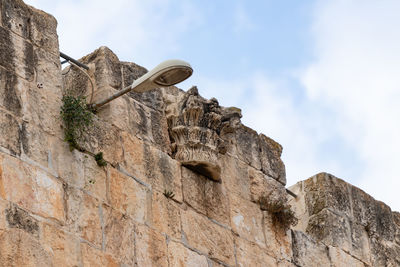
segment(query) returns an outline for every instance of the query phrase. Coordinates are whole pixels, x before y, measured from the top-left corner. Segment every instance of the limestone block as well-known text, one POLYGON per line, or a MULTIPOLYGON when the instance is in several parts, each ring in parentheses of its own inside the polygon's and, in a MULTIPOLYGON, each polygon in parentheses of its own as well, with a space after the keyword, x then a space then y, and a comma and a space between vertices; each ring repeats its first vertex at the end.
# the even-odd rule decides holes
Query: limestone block
POLYGON ((94 158, 94 157, 87 155, 83 155, 83 171, 84 175, 81 178, 83 185, 82 189, 86 192, 98 199, 103 201, 108 202, 107 193, 107 169, 111 168, 111 166, 107 166, 103 167, 98 166, 94 158))
POLYGON ((87 243, 81 243, 81 250, 83 267, 97 266, 108 267, 119 267, 119 265, 116 260, 112 257, 112 255, 105 253, 102 251, 91 246, 87 243))
POLYGON ((241 237, 251 241, 257 243, 260 247, 265 248, 265 243, 266 241, 264 237, 262 221, 263 221, 263 214, 258 205, 254 203, 247 200, 242 199, 234 194, 230 194, 231 217, 231 221, 232 229, 235 232, 241 237))
POLYGON ((230 225, 230 213, 228 192, 223 185, 207 178, 182 166, 182 180, 183 196, 185 203, 186 203, 197 211, 225 225, 230 225))
POLYGON ((392 212, 393 218, 393 220, 395 224, 396 232, 395 237, 395 241, 399 246, 400 244, 400 213, 398 212, 392 212))
POLYGON ((41 228, 41 242, 43 246, 47 246, 52 253, 53 257, 54 266, 81 266, 80 240, 75 236, 69 233, 63 231, 56 226, 44 223, 41 228))
POLYGON ((4 68, 12 72, 13 72, 14 68, 14 46, 12 42, 12 33, 4 28, 0 26, 0 41, 1 39, 0 46, 0 65, 4 68))
POLYGON ((190 267, 194 266, 199 267, 209 267, 206 257, 202 255, 197 254, 197 253, 185 247, 180 243, 174 242, 169 242, 168 245, 168 254, 169 266, 173 266, 190 267))
POLYGON ((372 266, 388 266, 392 267, 396 266, 400 266, 400 246, 399 246, 392 242, 385 242, 381 240, 377 239, 371 239, 371 258, 372 266))
POLYGON ((27 39, 30 37, 30 20, 32 13, 32 9, 28 6, 21 0, 2 0, 2 23, 5 28, 12 31, 17 34, 27 39))
POLYGON ((102 227, 100 213, 100 204, 98 200, 80 190, 71 187, 67 187, 65 196, 66 200, 67 209, 66 210, 66 224, 67 228, 70 232, 77 233, 82 239, 86 240, 95 246, 100 248, 102 245, 102 227))
POLYGON ((237 157, 246 163, 255 168, 259 170, 261 169, 260 150, 259 138, 257 132, 243 125, 242 125, 236 129, 235 133, 235 137, 237 152, 237 157))
POLYGON ((365 263, 370 264, 371 264, 371 255, 370 250, 371 250, 369 237, 368 233, 363 225, 360 225, 358 220, 357 219, 353 221, 350 221, 351 237, 352 245, 351 249, 350 254, 359 259, 362 259, 365 263))
POLYGON ((262 134, 259 135, 260 145, 260 149, 261 169, 264 173, 271 177, 272 177, 280 182, 285 185, 286 183, 286 177, 285 166, 281 158, 282 150, 282 146, 270 138, 262 134))
POLYGON ((17 206, 13 204, 9 204, 11 205, 5 210, 4 211, 7 222, 9 228, 16 228, 21 229, 29 233, 33 236, 37 238, 39 235, 39 225, 38 221, 27 212, 21 209, 17 206))
POLYGON ((121 132, 118 128, 109 124, 102 122, 100 118, 96 117, 95 116, 93 125, 91 125, 81 138, 78 140, 78 144, 86 150, 96 154, 103 151, 103 156, 105 160, 114 165, 122 161, 124 151, 120 140, 121 132))
POLYGON ((168 191, 174 193, 174 199, 182 203, 182 189, 180 163, 172 159, 165 153, 147 144, 135 137, 125 132, 122 132, 121 139, 124 151, 124 159, 121 165, 129 174, 152 186, 152 188, 162 192, 168 191))
POLYGON ((328 248, 324 245, 315 241, 304 233, 300 231, 292 231, 293 245, 293 261, 296 266, 318 267, 323 266, 330 266, 330 260, 328 256, 328 248))
POLYGON ((35 8, 31 8, 32 12, 32 16, 30 22, 30 39, 35 45, 40 47, 58 56, 59 52, 59 47, 57 31, 57 21, 53 16, 35 8))
POLYGON ((349 221, 345 218, 327 209, 325 209, 317 214, 311 217, 307 227, 306 232, 308 234, 316 240, 324 243, 324 244, 342 248, 345 251, 350 252, 352 247, 351 234, 351 230, 349 221))
MULTIPOLYGON (((22 105, 23 105, 21 97, 22 92, 24 87, 28 87, 29 83, 15 74, 14 72, 1 68, 0 69, 0 106, 4 108, 11 113, 18 117, 22 116, 22 105)), ((1 34, 1 27, 0 32, 1 34)))
POLYGON ((276 260, 272 256, 268 255, 264 249, 256 244, 241 238, 235 238, 236 253, 237 261, 237 265, 241 267, 252 266, 272 266, 270 267, 278 266, 276 260))
POLYGON ((9 230, 0 232, 0 266, 25 266, 29 267, 44 266, 53 266, 52 253, 46 250, 38 240, 29 234, 22 230, 14 228, 9 230))
POLYGON ((21 138, 20 133, 20 126, 17 120, 11 114, 7 113, 0 109, 0 146, 5 148, 13 155, 19 156, 21 153, 21 146, 20 142, 21 138))
POLYGON ((1 199, 0 200, 0 232, 6 229, 7 227, 6 213, 5 212, 9 207, 9 202, 5 200, 1 199))
POLYGON ((363 267, 365 266, 363 262, 353 257, 347 253, 340 249, 336 247, 329 246, 329 256, 331 260, 331 265, 329 266, 336 267, 346 266, 359 267, 363 267))
POLYGON ((260 205, 261 210, 268 210, 273 211, 273 206, 278 207, 283 207, 287 200, 287 194, 284 185, 278 182, 274 179, 266 175, 262 172, 254 169, 255 168, 249 168, 250 190, 250 196, 252 201, 260 205))
POLYGON ((170 237, 177 240, 181 240, 181 230, 180 209, 178 205, 172 200, 168 198, 162 193, 157 191, 153 191, 152 195, 151 210, 151 216, 150 220, 151 226, 160 232, 166 234, 170 237))
POLYGON ((272 256, 279 261, 285 260, 290 261, 292 257, 292 242, 291 231, 284 229, 274 222, 273 217, 269 212, 263 211, 263 228, 265 239, 266 250, 268 254, 272 256))
POLYGON ((228 155, 221 155, 219 160, 221 167, 221 177, 222 183, 227 190, 231 193, 233 193, 245 199, 251 200, 250 191, 250 182, 248 170, 248 165, 241 161, 235 158, 228 155))
POLYGON ((64 211, 64 191, 61 183, 47 173, 40 169, 27 164, 15 158, 7 156, 0 156, 0 162, 2 171, 0 171, 0 196, 5 199, 17 204, 22 208, 30 211, 43 217, 51 218, 63 222, 65 218, 64 211))
POLYGON ((104 243, 105 247, 105 251, 111 255, 118 261, 120 265, 133 266, 135 262, 135 248, 134 246, 135 242, 134 238, 135 234, 135 226, 133 220, 127 216, 117 211, 106 205, 103 205, 104 235, 105 241, 104 243))
POLYGON ((148 213, 147 215, 148 201, 148 197, 150 193, 146 187, 140 184, 133 179, 119 172, 113 168, 109 168, 110 194, 110 203, 112 207, 118 210, 124 214, 132 217, 135 221, 143 223, 147 221, 148 213))
POLYGON ((319 212, 325 208, 328 208, 351 217, 351 205, 349 191, 349 185, 344 181, 329 174, 325 173, 319 173, 303 182, 303 189, 305 193, 305 199, 308 210, 310 216, 319 212))
POLYGON ((215 223, 203 216, 196 213, 189 209, 182 213, 182 229, 189 246, 206 254, 212 259, 216 259, 230 265, 234 265, 234 252, 233 237, 231 231, 215 223))
POLYGON ((390 207, 383 203, 374 199, 369 195, 360 189, 356 187, 352 187, 351 191, 353 203, 353 208, 354 218, 357 218, 361 225, 365 226, 370 236, 378 236, 381 238, 392 241, 394 240, 396 230, 395 225, 390 207))
POLYGON ((138 266, 150 266, 159 267, 168 266, 168 256, 166 240, 164 236, 148 227, 143 225, 139 225, 136 229, 136 244, 139 244, 136 247, 136 257, 138 266))

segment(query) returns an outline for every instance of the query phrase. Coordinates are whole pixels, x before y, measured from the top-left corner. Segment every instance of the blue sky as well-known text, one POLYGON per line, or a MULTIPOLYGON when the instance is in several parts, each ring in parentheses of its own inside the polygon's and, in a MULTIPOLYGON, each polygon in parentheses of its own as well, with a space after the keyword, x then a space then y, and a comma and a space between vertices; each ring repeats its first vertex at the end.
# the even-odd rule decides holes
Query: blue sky
POLYGON ((192 85, 197 85, 201 94, 207 98, 216 97, 223 106, 239 106, 243 111, 243 123, 271 137, 283 145, 284 149, 282 156, 287 168, 288 186, 322 171, 329 172, 365 190, 376 198, 385 202, 396 210, 400 210, 400 200, 397 196, 397 190, 400 186, 400 168, 398 152, 400 148, 400 55, 399 51, 400 43, 400 2, 396 0, 290 0, 282 1, 270 0, 258 1, 222 0, 218 1, 168 0, 112 0, 84 0, 64 1, 50 0, 27 0, 26 2, 55 16, 59 23, 58 31, 61 51, 76 58, 86 55, 104 44, 112 49, 122 60, 135 62, 149 69, 168 58, 184 59, 192 64, 195 74, 179 86, 186 91, 192 85))

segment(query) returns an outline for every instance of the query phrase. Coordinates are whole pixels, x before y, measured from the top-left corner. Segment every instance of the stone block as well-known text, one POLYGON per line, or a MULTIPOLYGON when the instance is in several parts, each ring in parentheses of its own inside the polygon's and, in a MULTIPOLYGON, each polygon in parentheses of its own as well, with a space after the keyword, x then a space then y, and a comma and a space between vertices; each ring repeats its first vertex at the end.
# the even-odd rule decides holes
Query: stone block
POLYGON ((183 212, 182 217, 182 229, 188 244, 188 246, 208 255, 211 259, 215 259, 223 262, 229 265, 234 265, 235 260, 234 255, 234 251, 233 236, 231 231, 215 223, 203 216, 196 213, 189 209, 183 212))
POLYGON ((351 206, 349 190, 349 184, 344 181, 329 174, 325 173, 319 173, 303 182, 303 189, 305 193, 305 200, 307 207, 309 215, 310 216, 318 213, 325 208, 328 208, 337 212, 345 215, 351 218, 351 206))
POLYGON ((243 198, 244 199, 251 200, 250 191, 249 167, 243 162, 235 158, 228 155, 221 155, 219 160, 221 168, 221 178, 223 186, 230 192, 228 193, 233 193, 243 198))
POLYGON ((39 225, 38 221, 27 212, 21 209, 17 206, 13 204, 9 204, 11 205, 4 211, 7 222, 9 228, 16 228, 21 229, 25 231, 35 237, 39 237, 39 225))
POLYGON ((354 256, 359 259, 362 259, 365 263, 370 264, 371 264, 370 243, 369 237, 367 232, 364 226, 360 225, 358 220, 354 220, 356 221, 350 221, 351 237, 352 246, 351 249, 350 254, 354 256))
POLYGON ((105 251, 111 255, 119 262, 120 266, 134 266, 135 260, 135 225, 132 219, 125 215, 115 210, 108 206, 104 205, 103 206, 104 236, 105 240, 104 243, 105 251))
POLYGON ((57 20, 53 16, 35 8, 31 8, 32 16, 30 22, 30 39, 35 45, 47 50, 52 53, 58 56, 59 52, 59 47, 57 31, 57 20))
POLYGON ((56 226, 44 223, 41 228, 41 242, 43 246, 47 246, 52 253, 53 257, 54 266, 81 266, 80 240, 75 236, 69 233, 63 231, 56 226))
POLYGON ((8 227, 6 216, 6 211, 10 206, 8 205, 10 205, 8 201, 1 199, 0 200, 0 232, 4 230, 8 227))
POLYGON ((283 260, 290 261, 292 258, 292 239, 290 230, 284 229, 274 222, 273 216, 269 212, 263 211, 263 228, 265 240, 265 247, 268 254, 272 256, 279 261, 285 261, 283 260))
POLYGON ((86 192, 100 200, 105 201, 103 202, 108 202, 107 189, 108 185, 107 174, 107 169, 113 167, 109 166, 102 167, 98 166, 94 158, 94 157, 87 155, 83 155, 83 168, 84 174, 81 178, 83 185, 82 189, 86 192))
POLYGON ((272 267, 277 266, 277 261, 272 256, 268 255, 264 249, 256 244, 241 238, 235 238, 237 265, 241 267, 252 266, 270 266, 272 267))
POLYGON ((243 125, 242 125, 236 129, 235 134, 236 148, 237 154, 236 156, 241 160, 253 167, 259 170, 261 169, 260 151, 259 138, 257 132, 243 125))
POLYGON ((44 266, 53 266, 52 254, 49 250, 48 252, 39 241, 31 235, 24 231, 20 229, 13 228, 5 231, 0 232, 0 262, 1 266, 25 266, 29 267, 44 266))
POLYGON ((230 215, 229 200, 227 191, 221 183, 218 183, 207 178, 182 166, 182 180, 183 196, 185 203, 192 207, 197 211, 225 225, 230 225, 230 215))
POLYGON ((129 174, 152 186, 152 188, 162 192, 168 191, 174 193, 174 199, 179 202, 182 202, 182 189, 180 163, 170 158, 170 156, 163 152, 145 143, 139 139, 123 131, 121 138, 124 150, 124 159, 121 165, 129 174))
POLYGON ((101 220, 100 211, 101 205, 98 200, 91 196, 78 189, 70 187, 67 187, 66 190, 65 199, 67 208, 66 211, 66 224, 67 228, 70 232, 77 233, 82 239, 86 240, 96 247, 101 248, 103 239, 102 234, 102 224, 101 220))
POLYGON ((173 266, 190 267, 194 266, 199 267, 207 267, 209 266, 207 260, 207 259, 204 255, 200 255, 193 251, 187 248, 180 243, 174 242, 169 242, 168 245, 168 256, 169 266, 173 266))
POLYGON ((263 214, 258 205, 254 203, 247 200, 242 199, 234 194, 230 194, 231 218, 231 222, 232 230, 236 233, 241 237, 250 241, 257 243, 260 247, 265 248, 265 243, 266 241, 264 237, 262 220, 263 222, 263 214))
MULTIPOLYGON (((22 102, 21 95, 24 89, 29 86, 29 83, 15 74, 14 72, 7 70, 3 68, 0 68, 0 106, 4 107, 8 111, 18 117, 20 117, 22 114, 23 103, 22 102)), ((0 29, 0 35, 1 33, 1 27, 0 29)))
POLYGON ((327 209, 325 209, 317 214, 312 216, 309 221, 306 231, 307 235, 308 234, 316 240, 324 243, 324 244, 342 248, 345 251, 350 252, 352 247, 351 234, 351 230, 349 221, 345 218, 327 209))
POLYGON ((331 265, 329 266, 336 267, 346 266, 359 267, 363 267, 365 266, 363 262, 353 257, 339 248, 335 247, 329 246, 329 256, 331 261, 331 265))
POLYGON ((353 210, 354 216, 361 225, 365 226, 370 236, 379 236, 379 237, 390 241, 394 240, 396 230, 392 212, 389 206, 380 201, 374 199, 359 188, 352 186, 351 188, 351 192, 353 203, 353 210))
POLYGON ((324 266, 330 266, 331 262, 330 261, 328 253, 328 248, 324 245, 315 241, 304 233, 300 231, 292 231, 293 245, 293 263, 297 266, 317 267, 324 266))
POLYGON ((135 219, 135 221, 143 223, 147 221, 148 216, 147 211, 149 203, 148 202, 149 193, 150 195, 149 189, 135 181, 134 179, 123 174, 119 172, 113 168, 109 168, 109 173, 110 203, 112 207, 118 210, 124 214, 130 216, 135 219))
POLYGON ((7 29, 12 31, 20 36, 29 40, 31 31, 30 28, 30 24, 32 13, 32 9, 28 6, 21 0, 2 0, 2 11, 1 9, 2 17, 2 25, 7 29))
POLYGON ((271 177, 272 177, 280 182, 285 185, 286 183, 286 177, 285 166, 281 158, 282 150, 282 146, 270 138, 262 134, 259 135, 260 148, 261 170, 266 174, 271 177))
POLYGON ((151 208, 151 215, 150 222, 151 226, 160 232, 166 234, 170 237, 177 240, 181 240, 181 230, 180 209, 178 205, 172 200, 168 198, 162 193, 157 191, 153 191, 152 195, 151 208))
POLYGON ((280 207, 287 203, 287 194, 284 185, 278 182, 274 179, 266 175, 262 172, 249 167, 250 191, 250 197, 252 201, 260 205, 261 210, 273 210, 273 206, 280 207))
POLYGON ((7 156, 0 156, 0 195, 1 197, 18 205, 22 208, 30 211, 43 217, 55 219, 62 223, 65 219, 64 208, 64 192, 62 184, 52 176, 40 169, 27 164, 15 158, 7 156))
POLYGON ((116 260, 112 257, 112 255, 105 253, 102 251, 89 245, 88 243, 81 243, 81 247, 82 261, 84 267, 88 266, 92 266, 113 267, 118 267, 120 266, 116 260))
POLYGON ((161 267, 168 266, 168 256, 166 240, 164 236, 148 227, 143 225, 139 225, 136 229, 136 244, 139 244, 136 247, 136 257, 138 266, 154 266, 161 267))
POLYGON ((0 146, 5 148, 13 155, 19 156, 21 153, 21 134, 19 122, 10 114, 0 109, 0 146))

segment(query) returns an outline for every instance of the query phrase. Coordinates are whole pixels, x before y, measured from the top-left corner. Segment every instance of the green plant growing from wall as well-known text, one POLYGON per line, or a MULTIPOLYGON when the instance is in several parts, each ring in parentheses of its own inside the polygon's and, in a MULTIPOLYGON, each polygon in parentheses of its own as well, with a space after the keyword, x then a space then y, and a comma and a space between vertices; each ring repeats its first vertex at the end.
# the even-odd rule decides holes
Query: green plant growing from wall
POLYGON ((171 191, 164 190, 164 193, 163 193, 166 198, 171 198, 171 199, 176 195, 171 191))
POLYGON ((64 125, 64 137, 65 141, 69 144, 71 150, 76 149, 82 151, 78 144, 78 140, 82 135, 85 130, 93 123, 93 118, 94 114, 89 109, 86 103, 86 97, 82 96, 75 97, 70 95, 64 95, 62 99, 63 104, 60 112, 64 125))
POLYGON ((94 159, 95 159, 98 166, 102 167, 107 165, 107 163, 104 159, 103 156, 103 152, 100 152, 94 155, 94 159))

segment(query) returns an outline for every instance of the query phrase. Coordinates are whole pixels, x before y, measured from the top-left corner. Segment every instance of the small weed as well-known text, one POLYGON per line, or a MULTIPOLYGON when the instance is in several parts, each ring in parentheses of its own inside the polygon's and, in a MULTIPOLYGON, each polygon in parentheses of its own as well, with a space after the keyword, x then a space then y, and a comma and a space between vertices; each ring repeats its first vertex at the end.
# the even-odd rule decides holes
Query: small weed
POLYGON ((60 113, 65 126, 64 131, 64 137, 65 141, 69 143, 71 151, 74 149, 82 150, 79 146, 77 141, 87 129, 93 122, 93 114, 88 108, 86 102, 86 98, 82 96, 76 97, 68 95, 64 95, 62 99, 63 103, 60 113))
POLYGON ((95 159, 98 166, 102 167, 107 165, 107 163, 104 159, 103 156, 103 152, 101 152, 97 153, 94 157, 94 159, 95 159))
POLYGON ((96 183, 97 182, 93 179, 91 179, 88 181, 90 185, 91 183, 92 185, 96 183))
POLYGON ((171 191, 164 190, 164 193, 163 193, 166 198, 172 198, 176 195, 171 191))

